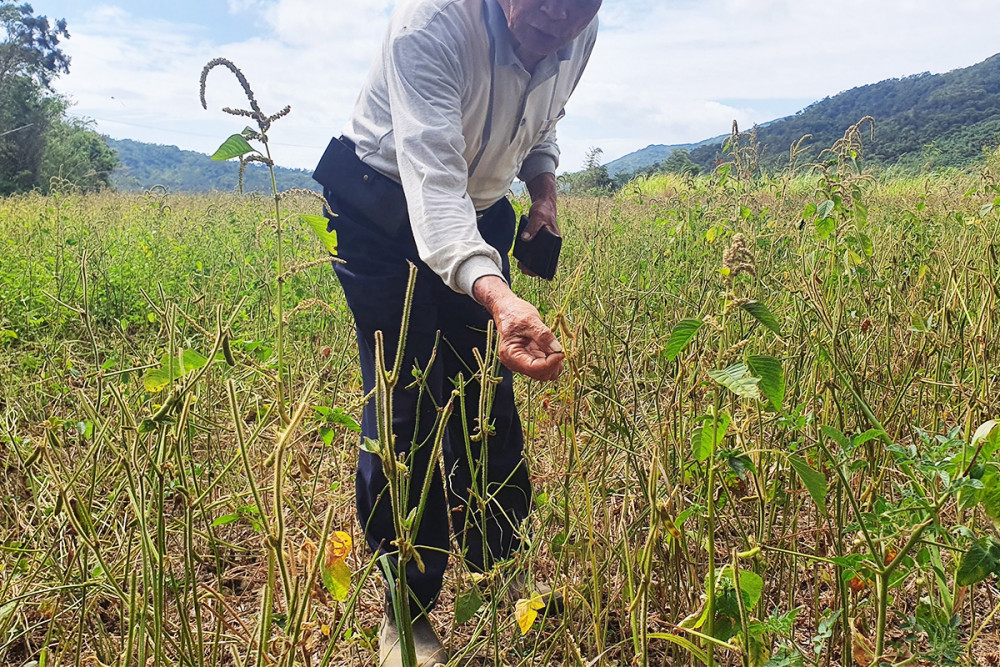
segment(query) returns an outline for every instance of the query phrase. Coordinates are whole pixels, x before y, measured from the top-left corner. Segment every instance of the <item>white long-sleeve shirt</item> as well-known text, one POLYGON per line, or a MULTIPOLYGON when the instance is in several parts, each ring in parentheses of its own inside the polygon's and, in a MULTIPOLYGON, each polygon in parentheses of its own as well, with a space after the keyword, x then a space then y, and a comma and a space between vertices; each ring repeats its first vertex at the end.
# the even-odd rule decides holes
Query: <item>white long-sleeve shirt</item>
POLYGON ((560 157, 554 128, 589 59, 597 34, 596 18, 573 43, 540 62, 529 74, 515 54, 506 19, 497 0, 404 0, 393 14, 386 37, 343 134, 355 143, 357 156, 373 168, 402 184, 419 257, 455 291, 471 294, 474 281, 486 275, 502 276, 500 254, 483 240, 477 229, 476 211, 483 211, 505 196, 516 176, 526 182, 543 173, 554 173, 560 157))

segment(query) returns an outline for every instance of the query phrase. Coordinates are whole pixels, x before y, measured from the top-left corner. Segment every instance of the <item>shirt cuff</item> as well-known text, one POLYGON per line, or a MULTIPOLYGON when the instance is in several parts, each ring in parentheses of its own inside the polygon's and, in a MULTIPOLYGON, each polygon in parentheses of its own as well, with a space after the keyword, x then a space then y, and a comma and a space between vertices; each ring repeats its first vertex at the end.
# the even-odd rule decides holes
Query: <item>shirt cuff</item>
POLYGON ((534 154, 527 157, 523 163, 518 176, 524 183, 529 183, 536 177, 544 173, 550 173, 555 174, 558 163, 556 158, 547 154, 534 154))
POLYGON ((473 293, 473 284, 480 278, 489 275, 494 275, 504 279, 500 268, 489 258, 483 255, 474 255, 464 261, 458 268, 455 275, 455 282, 462 292, 472 297, 473 293))

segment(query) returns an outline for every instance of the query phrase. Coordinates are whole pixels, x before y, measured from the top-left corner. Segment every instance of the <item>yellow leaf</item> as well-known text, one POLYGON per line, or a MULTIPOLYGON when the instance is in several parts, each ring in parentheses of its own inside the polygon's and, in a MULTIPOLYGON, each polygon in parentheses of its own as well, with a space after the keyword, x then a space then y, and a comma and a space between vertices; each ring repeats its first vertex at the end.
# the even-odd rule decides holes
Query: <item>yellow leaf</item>
POLYGON ((343 562, 350 553, 352 546, 352 539, 350 535, 341 531, 336 531, 328 539, 324 555, 324 565, 329 566, 338 561, 343 562))
POLYGON ((664 523, 666 529, 668 533, 672 538, 676 540, 680 540, 682 536, 681 532, 676 525, 674 521, 668 518, 664 523))
POLYGON ((170 385, 170 378, 169 374, 161 369, 154 369, 147 372, 143 379, 144 387, 149 394, 158 393, 166 388, 170 385))
POLYGON ((324 585, 333 598, 339 601, 345 600, 349 594, 352 574, 345 561, 351 550, 352 542, 350 535, 337 530, 328 540, 324 550, 323 563, 321 573, 324 585))
POLYGON ((321 632, 324 636, 329 637, 331 633, 331 629, 329 625, 327 624, 322 624, 321 627, 321 632))
POLYGON ((515 605, 515 615, 522 635, 526 634, 533 624, 538 615, 538 611, 544 608, 544 603, 540 594, 535 592, 530 599, 519 599, 515 605))

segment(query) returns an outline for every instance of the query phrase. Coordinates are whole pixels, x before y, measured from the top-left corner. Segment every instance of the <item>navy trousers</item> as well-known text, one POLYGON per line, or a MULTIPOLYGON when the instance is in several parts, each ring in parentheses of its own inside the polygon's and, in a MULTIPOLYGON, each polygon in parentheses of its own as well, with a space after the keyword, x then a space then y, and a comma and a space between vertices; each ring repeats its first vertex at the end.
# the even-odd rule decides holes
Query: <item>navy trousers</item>
MULTIPOLYGON (((350 193, 327 189, 325 195, 337 217, 330 218, 329 228, 337 232, 339 257, 347 263, 334 266, 354 318, 365 392, 370 392, 375 384, 375 331, 383 332, 386 364, 391 368, 396 353, 410 261, 419 267, 400 379, 394 391, 392 424, 397 452, 409 456, 411 508, 417 504, 428 471, 434 475, 415 544, 426 568, 421 573, 412 560, 407 567, 411 609, 415 614, 432 607, 441 589, 452 546, 452 531, 468 565, 481 571, 518 549, 531 502, 531 486, 523 454, 523 433, 514 403, 512 373, 501 365, 487 442, 468 440, 477 429, 479 381, 469 382, 478 367, 472 350, 484 351, 489 313, 469 296, 454 292, 420 260, 408 223, 393 236, 350 206, 350 193), (445 479, 441 479, 439 462, 430 461, 434 430, 439 420, 438 408, 446 403, 459 373, 466 380, 466 424, 462 423, 462 411, 457 405, 446 427, 443 448, 445 479), (429 393, 410 386, 413 368, 426 369, 441 333, 427 382, 429 393), (469 492, 489 500, 480 505, 469 492)), ((376 553, 394 553, 395 530, 382 462, 376 455, 360 451, 356 481, 357 512, 369 546, 376 553)), ((503 275, 510 280, 508 254, 515 232, 515 214, 504 198, 482 214, 478 225, 483 238, 504 257, 503 275)), ((378 438, 374 400, 364 407, 362 425, 363 437, 378 438)))

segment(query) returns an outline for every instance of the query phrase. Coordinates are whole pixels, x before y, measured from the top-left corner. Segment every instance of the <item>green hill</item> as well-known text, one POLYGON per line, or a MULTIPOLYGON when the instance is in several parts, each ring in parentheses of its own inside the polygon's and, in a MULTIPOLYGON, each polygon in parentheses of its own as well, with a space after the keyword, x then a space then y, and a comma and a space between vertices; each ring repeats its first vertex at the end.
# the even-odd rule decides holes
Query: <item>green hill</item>
MULTIPOLYGON (((108 145, 118 153, 119 166, 112 174, 112 183, 117 189, 126 191, 145 190, 155 185, 166 186, 171 192, 186 192, 231 191, 237 187, 239 166, 237 161, 218 162, 201 153, 179 149, 175 146, 167 146, 128 140, 107 139, 108 145)), ((305 170, 276 167, 276 176, 279 189, 300 188, 319 190, 318 184, 311 179, 311 172, 305 170)), ((272 186, 267 168, 255 163, 248 165, 244 178, 244 191, 270 192, 272 186)))
MULTIPOLYGON (((807 135, 812 135, 802 145, 807 149, 798 159, 799 164, 816 159, 820 151, 833 145, 853 125, 866 116, 874 117, 876 124, 874 141, 866 132, 863 157, 867 165, 883 167, 897 166, 912 171, 942 167, 965 167, 981 159, 984 150, 1000 145, 1000 58, 999 54, 973 66, 935 75, 924 73, 858 87, 814 103, 798 113, 759 126, 757 137, 762 149, 761 166, 772 171, 787 166, 790 147, 807 135)), ((651 146, 607 164, 608 172, 628 174, 663 161, 674 149, 683 148, 689 151, 691 159, 704 170, 710 170, 722 155, 721 146, 725 136, 688 146, 651 146)))
MULTIPOLYGON (((758 128, 758 140, 764 149, 760 164, 771 169, 787 166, 790 147, 806 135, 813 135, 803 145, 808 148, 798 161, 815 160, 820 150, 827 148, 844 135, 845 130, 867 115, 875 119, 875 137, 872 141, 866 131, 863 154, 866 164, 881 167, 897 166, 910 170, 944 167, 965 167, 982 158, 984 149, 1000 146, 1000 58, 998 54, 974 66, 936 75, 925 73, 859 87, 815 103, 795 115, 774 121, 758 128)), ((721 154, 717 143, 691 151, 691 158, 705 169, 721 154)))
POLYGON ((672 145, 654 144, 607 163, 605 166, 609 176, 613 177, 620 173, 631 173, 658 163, 663 163, 676 150, 685 150, 689 152, 705 145, 719 146, 725 137, 721 136, 691 144, 678 144, 672 145))

